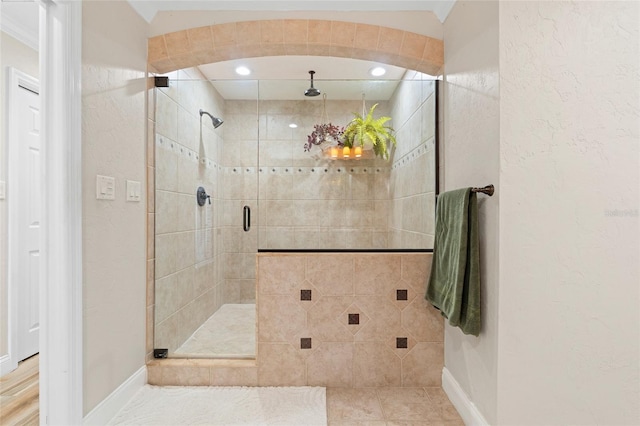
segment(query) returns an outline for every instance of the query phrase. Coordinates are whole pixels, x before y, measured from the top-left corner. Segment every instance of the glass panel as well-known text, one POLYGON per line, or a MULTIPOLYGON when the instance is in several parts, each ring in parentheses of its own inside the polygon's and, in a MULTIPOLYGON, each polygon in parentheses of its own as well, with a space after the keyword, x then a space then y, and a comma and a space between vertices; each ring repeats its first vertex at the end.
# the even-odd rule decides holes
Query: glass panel
POLYGON ((169 357, 218 357, 255 358, 255 257, 257 250, 257 234, 256 213, 258 138, 257 101, 258 81, 242 81, 245 100, 226 100, 212 82, 190 79, 186 70, 170 74, 170 87, 155 89, 155 135, 156 141, 155 164, 155 348, 168 349, 169 357), (205 192, 198 203, 198 187, 205 192), (247 223, 250 210, 252 223, 247 223))
POLYGON ((305 97, 308 80, 265 81, 247 80, 208 81, 190 78, 188 70, 170 74, 170 87, 155 89, 155 348, 168 350, 169 357, 255 358, 255 258, 258 250, 313 250, 360 249, 364 250, 431 249, 433 242, 436 160, 436 82, 412 71, 410 79, 371 81, 316 81, 316 86, 327 96, 305 97), (360 157, 355 158, 355 144, 347 160, 335 141, 304 148, 315 125, 332 123, 342 129, 358 114, 366 115, 375 103, 374 119, 388 115, 398 146, 390 146, 388 160, 376 157, 369 145, 365 145, 360 157), (284 95, 286 85, 297 87, 294 95, 284 95), (198 204, 198 187, 206 193, 198 204), (332 147, 338 149, 337 158, 331 158, 332 147))
POLYGON ((411 79, 370 81, 316 81, 316 87, 322 90, 323 96, 309 97, 302 96, 307 82, 260 81, 259 109, 260 131, 259 179, 260 227, 259 250, 354 249, 433 249, 435 193, 436 82, 410 71, 411 79), (342 146, 334 141, 311 146, 309 152, 304 149, 315 125, 331 123, 341 129, 358 114, 365 117, 375 104, 373 118, 391 117, 387 124, 393 127, 398 146, 389 146, 389 160, 376 156, 370 144, 365 144, 360 156, 356 158, 353 145, 346 159, 342 146), (283 84, 299 84, 298 99, 282 99, 279 95, 283 84))

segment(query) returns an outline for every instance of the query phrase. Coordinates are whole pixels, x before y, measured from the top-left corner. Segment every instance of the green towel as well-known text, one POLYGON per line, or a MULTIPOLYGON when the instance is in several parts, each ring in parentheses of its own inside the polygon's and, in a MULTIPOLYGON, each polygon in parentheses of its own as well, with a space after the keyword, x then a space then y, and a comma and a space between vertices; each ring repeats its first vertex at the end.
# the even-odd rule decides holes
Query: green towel
POLYGON ((466 334, 478 336, 481 326, 480 299, 479 254, 477 201, 476 195, 469 187, 442 193, 437 198, 434 247, 431 272, 425 298, 442 313, 452 326, 458 326, 466 334))

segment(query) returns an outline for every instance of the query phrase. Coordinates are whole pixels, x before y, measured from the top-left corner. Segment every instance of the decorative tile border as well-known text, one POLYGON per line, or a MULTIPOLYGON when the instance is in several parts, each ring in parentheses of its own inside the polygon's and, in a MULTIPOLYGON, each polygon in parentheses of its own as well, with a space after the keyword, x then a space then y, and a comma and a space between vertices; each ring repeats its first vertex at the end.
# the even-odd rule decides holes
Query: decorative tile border
POLYGON ((223 171, 223 168, 212 160, 205 157, 200 158, 200 155, 196 152, 181 144, 167 137, 160 134, 156 134, 155 143, 158 148, 164 149, 173 152, 179 156, 195 163, 202 163, 206 168, 223 171))
POLYGON ((422 143, 409 152, 398 159, 394 161, 393 165, 391 167, 392 170, 396 170, 412 163, 412 162, 425 155, 431 150, 435 149, 435 139, 436 138, 432 137, 424 143, 422 143))

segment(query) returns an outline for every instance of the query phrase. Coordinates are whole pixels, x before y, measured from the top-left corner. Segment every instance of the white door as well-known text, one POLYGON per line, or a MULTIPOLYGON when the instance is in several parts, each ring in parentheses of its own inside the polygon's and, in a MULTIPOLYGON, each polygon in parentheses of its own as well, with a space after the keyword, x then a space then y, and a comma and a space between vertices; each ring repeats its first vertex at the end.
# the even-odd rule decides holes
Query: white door
POLYGON ((18 87, 12 92, 16 94, 11 104, 14 129, 12 133, 14 139, 9 141, 10 149, 16 150, 11 158, 17 159, 17 171, 11 176, 17 182, 10 182, 9 203, 16 203, 17 216, 8 232, 15 232, 16 249, 14 263, 16 270, 11 275, 15 281, 9 285, 16 293, 17 304, 16 339, 16 359, 20 361, 39 352, 39 277, 40 249, 39 245, 40 231, 41 196, 40 181, 40 108, 37 81, 24 76, 18 79, 18 87))

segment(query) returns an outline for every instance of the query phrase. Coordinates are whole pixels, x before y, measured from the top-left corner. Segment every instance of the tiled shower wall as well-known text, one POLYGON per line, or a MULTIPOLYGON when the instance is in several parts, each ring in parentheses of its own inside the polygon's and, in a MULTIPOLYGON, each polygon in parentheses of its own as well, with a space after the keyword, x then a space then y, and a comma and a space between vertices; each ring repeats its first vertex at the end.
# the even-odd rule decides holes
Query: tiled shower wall
POLYGON ((390 189, 389 248, 407 249, 433 248, 433 240, 435 228, 435 178, 436 174, 435 161, 435 82, 419 72, 409 71, 389 102, 392 107, 391 114, 396 132, 397 147, 391 160, 390 189))
POLYGON ((258 384, 264 386, 303 385, 349 387, 412 386, 439 386, 443 364, 443 320, 439 313, 425 301, 424 296, 431 255, 426 253, 406 254, 379 253, 309 254, 284 255, 260 253, 258 259, 258 384))
MULTIPOLYGON (((245 166, 233 169, 246 192, 235 194, 235 198, 255 198, 255 183, 259 181, 259 240, 261 249, 316 249, 387 248, 388 239, 389 177, 390 163, 380 159, 346 160, 332 160, 322 157, 321 149, 315 145, 309 153, 304 151, 304 145, 315 124, 327 122, 323 115, 323 100, 289 101, 264 100, 259 102, 259 153, 253 141, 239 140, 234 143, 240 153, 247 152, 254 162, 249 164, 246 159, 236 158, 235 164, 245 166), (293 129, 288 126, 294 122, 298 127, 293 129), (259 166, 255 162, 259 155, 259 166)), ((327 121, 343 127, 351 120, 354 111, 362 111, 362 101, 332 101, 326 100, 327 121)), ((235 121, 246 120, 255 115, 256 104, 252 102, 227 101, 227 117, 235 121)), ((376 110, 379 115, 388 115, 388 104, 382 101, 376 110)), ((228 131, 247 132, 238 123, 228 131)), ((231 134, 226 132, 224 144, 229 144, 231 134)), ((368 101, 367 109, 375 102, 368 101)), ((252 255, 248 262, 255 262, 252 255)))
POLYGON ((415 387, 440 386, 444 360, 443 343, 443 318, 424 298, 431 262, 431 253, 300 253, 296 254, 261 253, 257 255, 258 269, 258 348, 256 360, 155 360, 148 364, 149 383, 159 385, 325 386, 336 387, 415 387))
POLYGON ((223 138, 221 128, 214 130, 209 117, 199 117, 199 108, 221 117, 225 103, 217 92, 195 70, 177 71, 170 78, 170 87, 155 89, 156 117, 155 122, 155 347, 174 351, 208 318, 224 303, 220 219, 222 201, 220 197, 219 161, 223 138), (199 207, 196 201, 196 188, 202 185, 211 197, 211 202, 199 207))

